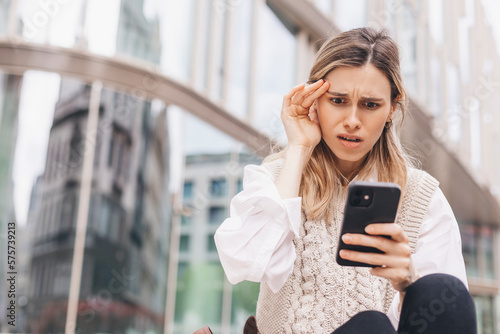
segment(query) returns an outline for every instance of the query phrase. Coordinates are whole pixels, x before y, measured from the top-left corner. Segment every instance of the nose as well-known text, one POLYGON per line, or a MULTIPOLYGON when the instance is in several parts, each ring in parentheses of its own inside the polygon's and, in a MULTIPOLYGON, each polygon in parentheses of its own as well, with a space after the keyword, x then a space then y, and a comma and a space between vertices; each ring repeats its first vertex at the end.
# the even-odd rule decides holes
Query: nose
POLYGON ((361 122, 359 116, 359 112, 357 106, 353 106, 353 107, 348 113, 344 119, 344 120, 343 124, 345 128, 356 129, 361 127, 361 122))

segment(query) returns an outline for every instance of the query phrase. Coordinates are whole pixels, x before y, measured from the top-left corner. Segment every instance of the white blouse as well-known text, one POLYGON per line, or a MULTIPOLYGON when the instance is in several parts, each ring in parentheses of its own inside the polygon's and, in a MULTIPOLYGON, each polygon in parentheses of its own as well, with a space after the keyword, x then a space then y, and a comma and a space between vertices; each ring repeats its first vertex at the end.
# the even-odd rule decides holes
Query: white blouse
MULTIPOLYGON (((266 282, 273 292, 277 292, 285 283, 292 272, 296 255, 293 239, 298 233, 301 222, 301 198, 281 199, 270 171, 263 166, 249 165, 244 168, 243 190, 232 199, 230 207, 230 217, 223 222, 215 234, 215 241, 223 268, 230 283, 235 284, 245 280, 257 282, 266 282)), ((412 256, 413 264, 421 277, 432 273, 444 273, 456 276, 467 286, 467 280, 461 246, 461 238, 457 222, 450 206, 441 190, 438 187, 433 196, 422 225, 415 252, 412 256)), ((399 321, 399 294, 397 293, 387 314, 396 329, 399 321)))

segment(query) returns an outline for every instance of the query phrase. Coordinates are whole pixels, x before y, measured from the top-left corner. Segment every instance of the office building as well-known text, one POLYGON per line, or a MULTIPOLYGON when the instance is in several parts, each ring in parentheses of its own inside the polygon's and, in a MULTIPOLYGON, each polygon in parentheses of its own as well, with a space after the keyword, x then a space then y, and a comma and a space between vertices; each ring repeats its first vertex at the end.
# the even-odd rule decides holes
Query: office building
MULTIPOLYGON (((500 233, 500 156, 498 152, 500 90, 500 61, 486 0, 403 0, 399 1, 369 0, 223 0, 149 1, 117 0, 102 2, 95 0, 27 2, 0 0, 0 78, 0 135, 2 139, 0 181, 1 214, 32 231, 28 271, 28 302, 17 301, 19 313, 26 312, 26 318, 15 331, 48 333, 64 331, 186 333, 207 324, 220 333, 239 333, 245 318, 253 312, 259 285, 246 282, 232 287, 224 277, 211 237, 228 212, 229 200, 241 187, 242 167, 249 163, 257 163, 271 151, 272 144, 287 144, 280 116, 282 96, 295 84, 306 81, 314 55, 324 40, 340 31, 363 26, 386 27, 401 47, 403 77, 410 99, 410 111, 402 131, 405 145, 422 161, 422 167, 437 178, 459 221, 470 289, 476 303, 480 333, 496 333, 500 328, 500 233)), ((0 314, 1 331, 13 331, 0 314)), ((0 306, 9 301, 2 290, 0 306)))

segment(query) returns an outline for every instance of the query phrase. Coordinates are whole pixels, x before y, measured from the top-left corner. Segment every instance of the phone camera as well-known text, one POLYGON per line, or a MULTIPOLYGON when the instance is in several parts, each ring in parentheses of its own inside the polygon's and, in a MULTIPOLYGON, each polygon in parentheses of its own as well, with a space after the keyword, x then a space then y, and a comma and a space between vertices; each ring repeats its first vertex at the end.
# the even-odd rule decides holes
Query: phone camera
POLYGON ((373 192, 371 189, 367 188, 361 188, 354 191, 353 190, 350 200, 351 205, 359 207, 365 207, 369 206, 372 202, 372 198, 373 192))

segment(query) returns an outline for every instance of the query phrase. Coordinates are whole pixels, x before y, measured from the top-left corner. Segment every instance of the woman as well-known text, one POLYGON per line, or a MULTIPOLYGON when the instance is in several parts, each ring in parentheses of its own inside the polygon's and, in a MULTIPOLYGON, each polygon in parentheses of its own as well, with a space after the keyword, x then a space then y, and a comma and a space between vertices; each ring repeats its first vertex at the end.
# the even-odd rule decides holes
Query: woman
POLYGON ((320 49, 310 72, 309 85, 302 84, 292 88, 284 97, 281 116, 288 139, 288 145, 285 150, 267 158, 261 166, 246 166, 244 178, 244 190, 232 199, 230 216, 218 229, 215 238, 221 261, 229 281, 234 284, 243 280, 262 282, 257 307, 257 324, 261 333, 395 333, 394 327, 401 333, 473 333, 475 329, 474 307, 468 291, 457 222, 436 180, 425 172, 415 169, 402 148, 396 131, 406 113, 406 94, 402 84, 397 44, 384 31, 362 28, 345 32, 327 41, 320 49), (354 180, 393 182, 401 186, 403 194, 395 224, 370 224, 365 231, 370 235, 350 234, 343 236, 344 243, 375 247, 385 254, 340 251, 341 258, 377 266, 373 268, 338 266, 335 257, 347 187, 354 180), (447 294, 453 287, 456 294, 447 294))

